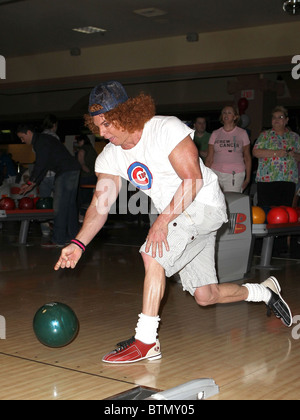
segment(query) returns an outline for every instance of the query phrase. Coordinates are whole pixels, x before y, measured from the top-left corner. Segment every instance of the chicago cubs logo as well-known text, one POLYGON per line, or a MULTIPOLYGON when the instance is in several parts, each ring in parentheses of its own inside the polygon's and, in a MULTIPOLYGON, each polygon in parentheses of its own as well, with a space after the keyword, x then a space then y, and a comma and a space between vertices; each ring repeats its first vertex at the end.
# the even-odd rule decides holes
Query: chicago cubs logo
POLYGON ((130 165, 127 171, 130 182, 137 188, 144 190, 150 189, 152 185, 153 178, 151 173, 147 166, 139 162, 134 162, 134 163, 130 165))

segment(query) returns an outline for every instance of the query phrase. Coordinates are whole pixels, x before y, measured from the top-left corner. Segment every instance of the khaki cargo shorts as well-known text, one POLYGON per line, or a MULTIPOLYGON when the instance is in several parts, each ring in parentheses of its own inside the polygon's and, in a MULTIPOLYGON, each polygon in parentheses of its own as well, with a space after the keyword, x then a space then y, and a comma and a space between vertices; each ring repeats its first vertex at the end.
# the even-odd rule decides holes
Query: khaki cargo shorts
MULTIPOLYGON (((164 250, 162 258, 158 256, 155 258, 165 270, 166 276, 170 277, 176 273, 180 274, 183 289, 194 295, 196 288, 209 284, 218 283, 215 267, 215 244, 217 231, 227 219, 226 208, 218 208, 199 203, 194 201, 188 208, 173 221, 169 225, 169 229, 167 238, 170 249, 169 251, 164 250)), ((140 251, 145 253, 146 241, 140 249, 140 251)), ((151 255, 151 249, 148 255, 151 255)))

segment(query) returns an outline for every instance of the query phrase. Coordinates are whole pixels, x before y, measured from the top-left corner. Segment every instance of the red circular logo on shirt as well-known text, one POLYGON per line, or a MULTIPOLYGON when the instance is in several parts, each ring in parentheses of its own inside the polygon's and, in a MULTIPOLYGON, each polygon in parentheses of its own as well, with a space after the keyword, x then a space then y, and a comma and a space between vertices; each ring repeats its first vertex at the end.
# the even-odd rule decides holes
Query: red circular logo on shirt
POLYGON ((127 171, 130 182, 137 188, 141 189, 142 190, 150 189, 152 185, 153 177, 148 167, 145 165, 139 162, 134 162, 134 163, 130 165, 127 171))

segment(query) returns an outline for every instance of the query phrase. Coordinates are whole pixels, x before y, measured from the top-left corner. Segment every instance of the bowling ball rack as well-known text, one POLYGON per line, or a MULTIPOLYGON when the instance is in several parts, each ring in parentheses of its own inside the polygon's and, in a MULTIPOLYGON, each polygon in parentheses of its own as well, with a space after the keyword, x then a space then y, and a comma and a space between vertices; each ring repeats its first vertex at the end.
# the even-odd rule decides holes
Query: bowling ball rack
POLYGON ((21 210, 0 210, 0 222, 17 221, 21 221, 18 242, 19 245, 26 245, 29 227, 31 221, 40 221, 40 222, 49 220, 53 220, 54 213, 53 209, 38 210, 34 209, 28 210, 21 210))

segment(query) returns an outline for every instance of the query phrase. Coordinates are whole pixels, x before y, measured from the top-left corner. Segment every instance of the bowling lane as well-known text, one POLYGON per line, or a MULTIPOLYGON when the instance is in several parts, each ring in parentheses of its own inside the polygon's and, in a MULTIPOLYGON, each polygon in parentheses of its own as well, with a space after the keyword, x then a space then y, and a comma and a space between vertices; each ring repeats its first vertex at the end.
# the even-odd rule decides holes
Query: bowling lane
POLYGON ((107 398, 112 394, 124 392, 132 388, 132 384, 128 384, 120 381, 113 381, 109 378, 105 378, 97 375, 88 374, 79 370, 66 369, 58 365, 54 365, 28 360, 23 358, 0 353, 0 383, 1 385, 0 398, 2 400, 97 400, 107 398))
MULTIPOLYGON (((138 292, 125 273, 126 261, 130 261, 137 250, 127 246, 122 253, 108 244, 109 253, 98 243, 96 253, 85 253, 85 263, 76 271, 67 271, 54 272, 53 266, 60 253, 59 249, 42 249, 39 244, 41 240, 37 232, 32 232, 31 237, 33 245, 29 247, 15 245, 13 235, 10 244, 1 249, 0 260, 1 272, 0 285, 1 307, 0 314, 6 318, 6 340, 0 340, 1 369, 0 384, 4 384, 7 373, 15 363, 23 373, 11 379, 9 384, 13 390, 13 382, 17 380, 16 394, 12 393, 11 398, 26 398, 51 399, 55 397, 65 399, 70 397, 75 399, 88 398, 102 399, 135 387, 135 382, 129 379, 109 376, 112 386, 107 385, 108 379, 103 375, 101 357, 116 343, 104 336, 112 331, 105 326, 109 323, 124 320, 114 335, 115 341, 123 336, 125 323, 128 329, 125 334, 132 334, 132 329, 141 300, 141 282, 138 292), (75 341, 66 347, 55 349, 44 346, 35 337, 32 326, 33 317, 37 309, 45 303, 54 301, 67 302, 73 309, 80 320, 80 331, 75 341), (138 305, 132 305, 132 321, 124 316, 124 295, 116 292, 112 295, 111 290, 112 276, 116 289, 122 289, 121 284, 126 282, 126 293, 134 293, 138 305), (81 387, 82 380, 80 375, 84 376, 84 383, 88 382, 95 391, 89 394, 85 387, 81 387), (106 260, 115 268, 108 273, 104 269, 106 260), (54 378, 61 390, 59 395, 51 384, 54 378), (39 380, 42 390, 41 394, 35 395, 32 389, 38 391, 39 387, 34 383, 39 380), (32 369, 36 373, 31 377, 29 373, 32 369), (69 392, 69 382, 74 384, 69 392), (77 393, 76 384, 80 385, 77 393), (115 312, 119 306, 121 311, 115 312), (92 381, 87 379, 89 374, 92 381)), ((128 264, 131 271, 137 272, 137 265, 133 262, 128 264)), ((0 392, 0 399, 7 398, 8 394, 0 392)))
MULTIPOLYGON (((54 272, 52 268, 59 254, 60 249, 44 249, 40 247, 41 237, 38 229, 31 231, 30 237, 33 245, 28 247, 15 245, 12 231, 5 230, 0 236, 1 251, 0 256, 0 314, 6 318, 6 340, 0 340, 0 399, 104 399, 139 385, 164 390, 198 378, 213 378, 220 388, 220 394, 214 399, 260 399, 267 395, 271 399, 279 399, 283 396, 280 384, 284 383, 284 399, 294 395, 294 379, 300 376, 300 340, 293 339, 291 329, 286 329, 276 317, 267 318, 264 305, 243 303, 199 308, 191 296, 183 292, 180 284, 168 281, 166 293, 161 312, 162 320, 159 333, 163 354, 163 358, 152 363, 142 362, 131 365, 109 365, 101 362, 101 357, 113 348, 117 342, 130 337, 134 333, 137 317, 141 310, 143 269, 137 246, 145 236, 145 230, 139 230, 136 225, 135 229, 116 229, 106 235, 98 237, 88 248, 76 270, 54 272), (36 339, 32 327, 32 320, 37 309, 45 302, 61 301, 71 306, 77 315, 81 326, 76 340, 66 347, 55 349, 44 346, 36 339)), ((273 260, 282 269, 275 272, 283 287, 285 297, 292 307, 294 314, 300 314, 299 260, 273 260)), ((262 281, 271 273, 266 270, 260 271, 253 269, 247 281, 262 281)))

